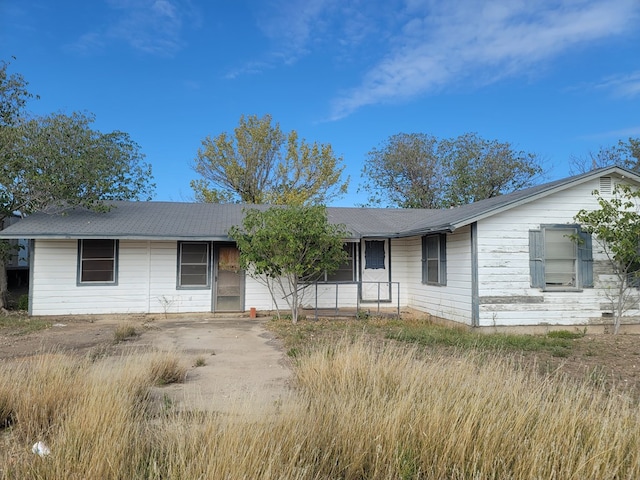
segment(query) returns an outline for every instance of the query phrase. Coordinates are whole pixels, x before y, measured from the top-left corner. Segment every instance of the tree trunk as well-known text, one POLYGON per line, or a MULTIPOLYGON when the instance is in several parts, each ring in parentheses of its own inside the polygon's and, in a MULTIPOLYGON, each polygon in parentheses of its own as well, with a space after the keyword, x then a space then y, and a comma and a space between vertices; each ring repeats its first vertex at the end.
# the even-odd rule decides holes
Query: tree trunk
POLYGON ((618 334, 620 327, 622 318, 625 308, 625 298, 626 286, 624 276, 620 279, 618 295, 617 306, 615 314, 614 329, 614 334, 618 334))
POLYGON ((290 307, 291 305, 292 323, 296 324, 298 320, 298 309, 299 305, 298 290, 298 279, 295 275, 289 282, 292 290, 291 295, 290 307))

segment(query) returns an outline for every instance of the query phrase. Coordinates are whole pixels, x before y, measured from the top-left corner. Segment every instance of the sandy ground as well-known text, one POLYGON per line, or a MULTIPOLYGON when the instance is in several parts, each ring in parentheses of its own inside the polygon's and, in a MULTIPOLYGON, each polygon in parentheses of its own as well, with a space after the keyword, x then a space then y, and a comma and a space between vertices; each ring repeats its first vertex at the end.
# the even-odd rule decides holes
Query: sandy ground
POLYGON ((45 351, 62 350, 80 354, 99 352, 111 355, 153 349, 176 353, 188 368, 185 382, 156 388, 154 392, 162 401, 171 403, 173 409, 202 410, 230 413, 250 407, 251 411, 274 410, 293 393, 290 387, 292 372, 288 365, 286 356, 275 339, 264 327, 262 321, 245 317, 216 318, 209 315, 180 315, 167 318, 160 316, 97 317, 85 319, 57 318, 50 329, 25 335, 0 334, 0 363, 6 359, 33 355, 45 351), (138 335, 114 345, 114 331, 124 323, 133 325, 138 335), (198 359, 204 365, 196 366, 198 359))

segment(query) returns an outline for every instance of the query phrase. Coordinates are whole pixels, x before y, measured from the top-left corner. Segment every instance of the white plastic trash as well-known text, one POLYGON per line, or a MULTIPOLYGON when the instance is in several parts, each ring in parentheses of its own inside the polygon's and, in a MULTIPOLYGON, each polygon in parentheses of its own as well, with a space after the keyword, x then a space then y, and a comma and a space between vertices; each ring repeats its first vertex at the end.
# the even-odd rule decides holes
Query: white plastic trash
POLYGON ((44 442, 40 441, 38 441, 33 445, 32 450, 33 453, 38 455, 41 457, 48 456, 51 452, 49 448, 44 442))

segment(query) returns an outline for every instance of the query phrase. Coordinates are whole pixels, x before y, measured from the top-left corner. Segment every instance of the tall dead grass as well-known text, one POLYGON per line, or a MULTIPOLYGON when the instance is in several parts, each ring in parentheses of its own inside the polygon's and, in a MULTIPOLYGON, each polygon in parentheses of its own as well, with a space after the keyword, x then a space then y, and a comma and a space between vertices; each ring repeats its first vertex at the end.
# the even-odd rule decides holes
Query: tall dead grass
POLYGON ((261 416, 239 408, 235 415, 223 416, 214 413, 169 411, 159 414, 148 391, 157 380, 152 372, 153 356, 137 355, 94 362, 54 354, 3 368, 0 383, 0 400, 10 407, 10 426, 0 432, 5 448, 0 448, 0 478, 202 479, 217 478, 296 479, 387 479, 391 478, 460 479, 565 479, 640 478, 640 424, 635 403, 622 396, 597 390, 587 384, 572 384, 555 377, 536 378, 499 358, 470 353, 452 357, 425 357, 416 347, 378 346, 358 340, 320 348, 298 359, 295 369, 297 392, 276 414, 261 416), (53 453, 42 459, 29 452, 34 441, 45 440, 53 453), (34 393, 43 393, 41 404, 34 408, 34 393))

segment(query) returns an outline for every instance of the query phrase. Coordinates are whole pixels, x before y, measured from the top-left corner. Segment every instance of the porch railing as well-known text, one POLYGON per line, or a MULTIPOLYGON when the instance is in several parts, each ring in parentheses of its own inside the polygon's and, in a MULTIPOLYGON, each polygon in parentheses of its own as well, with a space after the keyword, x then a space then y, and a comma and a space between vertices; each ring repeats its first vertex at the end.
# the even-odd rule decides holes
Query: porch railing
POLYGON ((316 282, 314 285, 315 292, 314 299, 314 312, 316 321, 319 317, 322 310, 323 315, 341 316, 346 314, 355 307, 354 315, 357 316, 363 309, 363 305, 376 305, 376 314, 381 314, 381 305, 391 305, 395 302, 395 311, 397 316, 400 317, 400 282, 316 282), (377 292, 376 298, 362 300, 363 285, 374 285, 377 292), (332 296, 330 290, 335 291, 332 296), (322 288, 322 292, 318 291, 322 288))

